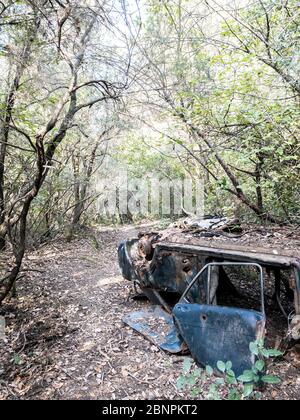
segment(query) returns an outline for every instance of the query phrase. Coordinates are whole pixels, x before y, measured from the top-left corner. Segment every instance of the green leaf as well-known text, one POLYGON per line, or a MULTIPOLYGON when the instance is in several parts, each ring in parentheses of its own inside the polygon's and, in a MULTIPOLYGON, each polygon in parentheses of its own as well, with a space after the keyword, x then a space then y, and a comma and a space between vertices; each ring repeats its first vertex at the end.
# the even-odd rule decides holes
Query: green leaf
POLYGON ((201 376, 202 372, 202 370, 198 368, 194 370, 193 375, 195 378, 199 378, 201 376))
POLYGON ((228 395, 228 400, 241 400, 241 395, 236 391, 238 390, 232 389, 231 389, 228 395))
POLYGON ((202 393, 202 392, 201 388, 193 388, 191 391, 191 395, 196 398, 197 397, 202 393))
POLYGON ((236 384, 237 381, 236 380, 235 376, 227 375, 226 376, 226 382, 231 385, 236 384))
POLYGON ((232 371, 234 370, 228 369, 226 372, 228 376, 230 376, 234 378, 235 378, 235 373, 232 371))
POLYGON ((254 385, 250 383, 248 383, 244 385, 243 394, 244 397, 248 397, 252 394, 254 387, 254 385))
POLYGON ((237 377, 238 381, 243 382, 252 382, 254 379, 254 373, 250 370, 245 370, 242 375, 241 374, 238 378, 237 377))
POLYGON ((284 354, 280 351, 275 349, 264 349, 264 353, 265 357, 278 357, 283 355, 284 354))
POLYGON ((14 363, 18 365, 24 364, 23 363, 23 362, 20 356, 18 355, 20 354, 15 354, 14 357, 14 363))
POLYGON ((225 383, 225 382, 224 378, 218 378, 215 380, 215 384, 219 386, 222 385, 226 384, 225 383))
POLYGON ((175 142, 180 145, 184 144, 183 143, 183 141, 179 139, 176 139, 175 142))
POLYGON ((177 380, 177 388, 180 389, 184 388, 186 385, 186 380, 184 376, 180 376, 177 380))
POLYGON ((191 376, 187 378, 187 380, 188 384, 192 387, 193 386, 196 384, 197 378, 195 376, 191 375, 191 376))
POLYGON ((226 366, 224 362, 222 361, 218 361, 217 364, 217 368, 223 373, 225 372, 226 368, 226 366))
POLYGON ((256 360, 255 367, 259 372, 262 372, 264 370, 265 366, 265 362, 262 360, 258 360, 257 362, 256 360))
POLYGON ((189 373, 192 365, 192 359, 188 358, 185 358, 185 359, 183 363, 183 370, 184 374, 185 374, 189 373))
POLYGON ((269 358, 269 351, 267 349, 263 349, 262 348, 261 353, 265 358, 269 358))
POLYGON ((213 368, 211 366, 207 365, 206 368, 206 373, 210 376, 214 375, 213 374, 213 368))
POLYGON ((249 348, 251 352, 251 353, 258 356, 259 352, 258 346, 256 342, 252 342, 249 344, 249 348))
POLYGON ((226 364, 226 370, 228 370, 232 369, 232 362, 231 361, 227 361, 226 364))
POLYGON ((264 383, 271 384, 279 384, 281 381, 281 379, 275 376, 271 375, 266 375, 261 378, 261 379, 264 383))
POLYGON ((260 348, 264 348, 264 338, 261 338, 256 341, 258 347, 260 348))
POLYGON ((255 383, 259 382, 260 378, 261 377, 256 374, 254 374, 253 379, 253 380, 255 383))

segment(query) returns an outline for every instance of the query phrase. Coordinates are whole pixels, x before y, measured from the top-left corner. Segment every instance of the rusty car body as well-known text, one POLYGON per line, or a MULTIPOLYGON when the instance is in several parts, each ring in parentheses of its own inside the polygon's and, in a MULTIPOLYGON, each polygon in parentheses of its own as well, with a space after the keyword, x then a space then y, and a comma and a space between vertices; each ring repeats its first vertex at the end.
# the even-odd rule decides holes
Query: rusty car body
POLYGON ((214 220, 209 224, 199 222, 195 230, 180 226, 159 232, 145 232, 140 234, 138 238, 127 239, 120 244, 118 250, 120 267, 124 278, 131 281, 150 300, 152 307, 129 314, 124 318, 124 322, 145 336, 164 350, 173 353, 183 352, 188 349, 196 361, 203 365, 216 367, 218 360, 232 361, 234 370, 238 374, 251 367, 253 356, 249 349, 249 343, 265 336, 268 317, 265 312, 266 291, 265 276, 273 282, 272 300, 286 319, 289 326, 289 334, 295 339, 300 339, 300 256, 296 248, 283 249, 281 241, 274 243, 271 239, 269 246, 259 247, 258 236, 247 244, 233 243, 243 236, 225 232, 228 226, 214 220), (246 290, 249 296, 256 289, 255 305, 244 307, 242 294, 246 290), (241 292, 233 281, 233 277, 240 283, 242 270, 245 286, 241 292), (283 306, 282 299, 288 299, 291 305, 288 309, 283 306))

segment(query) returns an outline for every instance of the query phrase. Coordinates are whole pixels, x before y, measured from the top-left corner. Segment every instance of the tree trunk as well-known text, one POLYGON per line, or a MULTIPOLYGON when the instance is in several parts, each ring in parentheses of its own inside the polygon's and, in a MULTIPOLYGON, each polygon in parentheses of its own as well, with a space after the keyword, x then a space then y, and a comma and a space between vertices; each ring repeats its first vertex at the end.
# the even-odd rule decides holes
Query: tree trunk
POLYGON ((247 197, 242 189, 238 179, 230 168, 216 150, 216 148, 209 140, 198 128, 187 123, 185 115, 176 113, 187 125, 190 130, 200 139, 205 143, 207 147, 211 150, 220 166, 224 171, 231 183, 234 189, 228 188, 227 187, 227 191, 234 195, 245 205, 250 209, 261 219, 267 222, 278 224, 283 224, 282 220, 266 212, 257 204, 251 202, 247 197))
POLYGON ((0 122, 0 250, 5 249, 5 239, 7 232, 4 227, 5 219, 5 165, 7 153, 7 147, 10 129, 10 125, 12 122, 12 115, 16 100, 16 96, 20 86, 22 76, 28 64, 31 55, 32 45, 36 38, 40 22, 39 20, 36 20, 34 29, 29 37, 18 60, 18 64, 15 71, 15 75, 12 83, 9 87, 4 103, 3 118, 0 122))

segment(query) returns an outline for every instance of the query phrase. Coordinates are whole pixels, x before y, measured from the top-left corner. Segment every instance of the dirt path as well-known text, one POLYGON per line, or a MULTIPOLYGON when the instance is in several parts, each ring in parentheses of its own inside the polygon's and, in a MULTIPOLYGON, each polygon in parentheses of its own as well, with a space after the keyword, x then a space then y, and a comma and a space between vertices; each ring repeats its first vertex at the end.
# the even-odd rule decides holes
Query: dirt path
MULTIPOLYGON (((98 232, 94 238, 78 239, 69 244, 56 242, 28 255, 26 259, 26 268, 40 270, 27 275, 20 284, 18 299, 13 299, 2 308, 2 313, 6 313, 7 330, 6 343, 0 342, 0 398, 29 399, 171 399, 189 397, 176 389, 176 382, 182 367, 182 357, 172 356, 160 351, 149 342, 122 323, 122 316, 146 304, 130 300, 131 284, 123 280, 119 271, 116 252, 118 242, 127 237, 135 236, 137 230, 133 228, 124 228, 117 231, 113 230, 98 232)), ((286 369, 286 383, 280 391, 273 390, 272 398, 292 398, 299 395, 299 387, 295 392, 295 375, 289 383, 288 376, 289 363, 283 361, 281 368, 286 369)))
POLYGON ((35 272, 21 283, 18 300, 12 300, 6 307, 8 328, 7 343, 9 350, 9 357, 6 349, 5 361, 0 364, 0 373, 5 374, 0 393, 2 398, 109 399, 134 399, 173 398, 177 395, 176 380, 180 371, 182 358, 172 357, 161 352, 140 336, 124 326, 121 320, 125 314, 144 304, 128 300, 132 285, 123 280, 118 267, 116 250, 118 242, 126 237, 134 236, 137 232, 133 227, 116 231, 99 232, 95 238, 76 240, 70 244, 62 243, 55 243, 29 255, 26 260, 26 266, 43 272, 35 272))

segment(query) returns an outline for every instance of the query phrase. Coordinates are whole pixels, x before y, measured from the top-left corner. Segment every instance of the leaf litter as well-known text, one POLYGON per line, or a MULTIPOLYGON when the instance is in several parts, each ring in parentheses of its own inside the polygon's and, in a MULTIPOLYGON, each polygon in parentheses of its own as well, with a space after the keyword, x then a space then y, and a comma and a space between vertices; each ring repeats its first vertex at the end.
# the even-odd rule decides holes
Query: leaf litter
MULTIPOLYGON (((139 229, 131 227, 116 230, 110 229, 95 233, 100 248, 94 246, 94 240, 89 237, 76 239, 70 243, 59 240, 27 254, 24 267, 30 270, 18 285, 18 297, 8 299, 0 309, 0 316, 5 316, 5 339, 0 339, 0 399, 136 399, 168 399, 191 399, 190 392, 176 389, 176 382, 182 371, 184 356, 171 355, 159 350, 150 342, 123 324, 122 317, 130 312, 144 308, 149 303, 131 299, 132 285, 120 276, 117 258, 117 245, 120 240, 137 235, 139 229)), ((300 394, 299 365, 291 354, 271 364, 270 373, 278 375, 282 378, 282 383, 265 392, 264 399, 298 399, 300 394)))

